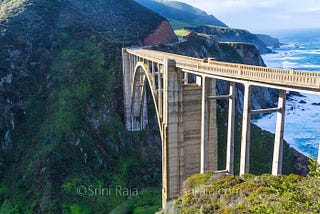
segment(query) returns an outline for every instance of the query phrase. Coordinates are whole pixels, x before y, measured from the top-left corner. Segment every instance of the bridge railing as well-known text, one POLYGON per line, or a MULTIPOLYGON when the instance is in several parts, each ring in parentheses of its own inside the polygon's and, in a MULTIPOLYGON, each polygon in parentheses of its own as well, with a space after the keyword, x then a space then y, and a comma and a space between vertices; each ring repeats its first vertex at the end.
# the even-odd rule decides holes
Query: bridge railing
POLYGON ((133 50, 133 51, 129 49, 127 49, 128 53, 139 56, 140 57, 147 59, 151 61, 159 63, 163 63, 164 62, 164 58, 156 55, 152 55, 141 52, 138 53, 140 54, 135 53, 137 52, 133 50))
POLYGON ((197 71, 200 73, 212 74, 246 80, 249 80, 257 82, 270 83, 274 84, 296 86, 312 88, 320 89, 320 72, 297 71, 285 69, 277 69, 261 67, 236 64, 228 64, 217 62, 207 63, 202 63, 196 64, 178 61, 177 66, 188 70, 192 70, 197 71))
POLYGON ((272 68, 258 66, 239 64, 233 63, 221 62, 213 60, 209 60, 205 63, 203 59, 174 54, 150 50, 145 50, 142 49, 130 51, 134 54, 149 60, 161 63, 163 63, 166 58, 174 59, 176 62, 178 67, 188 70, 199 72, 199 75, 204 74, 212 74, 230 78, 235 78, 241 80, 250 80, 254 82, 259 82, 293 87, 297 86, 307 88, 320 89, 320 72, 315 72, 295 70, 290 69, 272 68))

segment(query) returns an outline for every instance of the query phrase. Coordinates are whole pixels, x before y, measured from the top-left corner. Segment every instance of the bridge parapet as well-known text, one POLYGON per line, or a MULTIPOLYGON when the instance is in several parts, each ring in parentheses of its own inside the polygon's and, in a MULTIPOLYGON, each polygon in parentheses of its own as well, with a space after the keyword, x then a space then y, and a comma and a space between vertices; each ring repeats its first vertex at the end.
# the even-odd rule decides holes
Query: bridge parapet
POLYGON ((204 62, 202 59, 161 52, 150 50, 139 49, 137 50, 130 50, 131 53, 145 58, 145 59, 160 63, 162 63, 164 59, 169 58, 175 59, 179 68, 189 71, 199 76, 208 75, 227 78, 226 80, 242 83, 245 81, 250 81, 252 85, 256 85, 269 87, 279 89, 284 89, 298 91, 313 92, 319 94, 320 88, 320 72, 314 72, 297 70, 274 68, 270 68, 259 66, 247 65, 214 61, 209 60, 208 62, 204 62))

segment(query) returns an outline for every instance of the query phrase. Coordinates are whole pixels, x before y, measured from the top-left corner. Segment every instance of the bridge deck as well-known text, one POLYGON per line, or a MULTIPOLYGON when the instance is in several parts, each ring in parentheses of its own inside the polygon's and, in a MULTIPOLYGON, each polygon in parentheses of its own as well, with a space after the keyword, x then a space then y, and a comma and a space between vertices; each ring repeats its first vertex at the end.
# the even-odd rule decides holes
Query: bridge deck
POLYGON ((255 85, 263 86, 281 89, 297 91, 296 90, 312 93, 320 94, 320 72, 314 72, 306 71, 275 68, 269 68, 265 67, 223 62, 210 60, 206 62, 204 59, 189 57, 175 54, 143 49, 128 49, 127 51, 131 54, 138 56, 144 59, 163 64, 165 59, 172 59, 176 61, 176 66, 191 73, 202 76, 207 76, 230 81, 243 83, 244 82, 249 82, 255 85))

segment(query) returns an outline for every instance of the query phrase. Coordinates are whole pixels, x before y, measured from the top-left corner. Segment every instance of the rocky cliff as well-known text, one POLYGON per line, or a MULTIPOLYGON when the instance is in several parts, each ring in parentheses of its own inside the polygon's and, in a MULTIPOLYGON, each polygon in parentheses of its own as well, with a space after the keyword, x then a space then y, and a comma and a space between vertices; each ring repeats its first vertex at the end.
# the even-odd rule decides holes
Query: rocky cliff
POLYGON ((173 43, 178 42, 178 40, 170 25, 168 21, 164 20, 166 21, 162 21, 161 23, 155 31, 147 36, 144 40, 144 44, 147 45, 155 45, 173 43))
POLYGON ((279 48, 281 44, 279 40, 279 39, 273 37, 269 35, 261 34, 254 34, 269 47, 275 48, 279 48))

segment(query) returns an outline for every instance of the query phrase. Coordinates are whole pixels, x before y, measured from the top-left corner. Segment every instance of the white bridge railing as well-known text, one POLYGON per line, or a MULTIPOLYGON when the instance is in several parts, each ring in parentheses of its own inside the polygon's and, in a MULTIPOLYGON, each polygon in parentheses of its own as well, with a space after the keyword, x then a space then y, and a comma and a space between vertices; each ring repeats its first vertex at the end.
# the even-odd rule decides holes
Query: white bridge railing
POLYGON ((279 85, 284 87, 301 88, 305 90, 311 89, 313 91, 320 91, 320 72, 315 72, 295 70, 275 68, 270 68, 259 66, 246 65, 234 63, 218 62, 220 61, 209 60, 205 62, 204 59, 190 57, 169 53, 150 50, 138 49, 128 49, 128 52, 144 59, 159 63, 163 63, 165 59, 169 58, 176 60, 176 66, 182 69, 193 71, 195 73, 201 75, 205 74, 209 75, 213 75, 235 79, 269 84, 274 85, 279 85))

